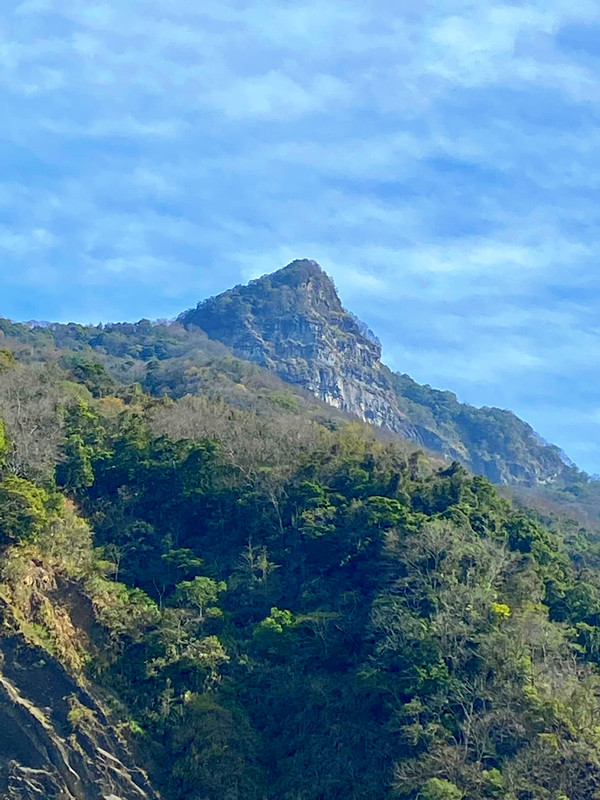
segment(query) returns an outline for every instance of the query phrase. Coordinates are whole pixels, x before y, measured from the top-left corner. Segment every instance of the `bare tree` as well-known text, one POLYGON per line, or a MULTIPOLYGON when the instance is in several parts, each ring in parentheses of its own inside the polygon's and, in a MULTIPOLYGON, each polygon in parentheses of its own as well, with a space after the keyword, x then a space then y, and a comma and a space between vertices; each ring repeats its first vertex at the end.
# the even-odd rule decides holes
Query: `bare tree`
POLYGON ((45 478, 59 458, 59 451, 63 436, 58 415, 59 406, 68 399, 68 395, 61 387, 61 373, 57 366, 52 364, 19 365, 0 375, 0 417, 4 420, 9 447, 7 458, 7 466, 10 471, 21 477, 37 479, 45 478))

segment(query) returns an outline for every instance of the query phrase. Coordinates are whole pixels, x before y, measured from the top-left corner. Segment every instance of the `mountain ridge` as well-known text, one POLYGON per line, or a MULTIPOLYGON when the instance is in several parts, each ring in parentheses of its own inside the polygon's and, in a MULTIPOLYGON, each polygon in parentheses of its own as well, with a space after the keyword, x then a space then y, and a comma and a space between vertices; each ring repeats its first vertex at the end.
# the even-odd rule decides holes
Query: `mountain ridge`
POLYGON ((546 444, 531 426, 509 411, 493 408, 476 408, 459 402, 454 394, 419 385, 407 375, 392 372, 381 360, 382 352, 378 341, 356 317, 344 308, 332 280, 314 260, 298 259, 278 271, 200 302, 196 308, 183 313, 177 320, 187 328, 198 327, 212 339, 224 343, 239 357, 259 364, 288 382, 307 390, 323 401, 370 423, 386 428, 463 464, 497 483, 537 484, 559 480, 569 468, 557 446, 546 444))

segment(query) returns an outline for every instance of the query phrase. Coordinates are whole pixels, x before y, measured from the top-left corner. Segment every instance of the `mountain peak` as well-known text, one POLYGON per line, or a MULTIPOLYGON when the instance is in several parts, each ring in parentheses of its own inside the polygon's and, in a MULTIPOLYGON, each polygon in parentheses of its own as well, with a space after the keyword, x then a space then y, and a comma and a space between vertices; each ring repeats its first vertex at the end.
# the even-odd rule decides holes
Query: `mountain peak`
POLYGON ((286 285, 293 288, 305 288, 310 284, 324 285, 337 294, 334 283, 330 276, 322 269, 318 262, 308 259, 299 259, 293 261, 286 266, 273 273, 264 276, 257 281, 266 279, 270 281, 272 285, 281 286, 286 285))
POLYGON ((272 300, 276 300, 278 295, 283 304, 282 311, 298 310, 306 312, 311 308, 320 310, 325 313, 345 313, 333 280, 328 276, 316 261, 307 259, 298 259, 277 271, 263 276, 253 281, 246 287, 236 287, 234 291, 238 291, 248 297, 255 295, 257 291, 266 293, 272 300))
MULTIPOLYGON (((315 321, 316 317, 327 319, 345 317, 357 327, 353 333, 361 335, 361 327, 354 317, 344 310, 333 280, 327 275, 316 261, 307 259, 297 259, 275 272, 264 275, 244 285, 239 285, 215 297, 200 302, 196 308, 184 313, 178 320, 185 325, 195 325, 202 328, 210 337, 224 341, 220 331, 216 336, 215 326, 222 328, 223 311, 228 318, 228 325, 234 321, 232 315, 236 316, 236 323, 230 333, 241 324, 246 329, 258 320, 267 321, 287 317, 311 319, 315 321)), ((235 344, 229 340, 228 345, 235 349, 235 344)))
POLYGON ((185 325, 195 325, 203 329, 208 336, 229 346, 239 357, 254 361, 275 372, 286 381, 304 387, 326 402, 380 424, 396 414, 396 409, 370 417, 369 404, 381 409, 384 405, 378 386, 381 350, 379 342, 356 317, 344 309, 333 282, 316 261, 300 258, 277 271, 203 302, 179 319, 185 325))
POLYGON ((288 282, 302 282, 317 278, 331 280, 326 274, 320 265, 316 261, 309 259, 297 259, 269 276, 271 279, 288 282))

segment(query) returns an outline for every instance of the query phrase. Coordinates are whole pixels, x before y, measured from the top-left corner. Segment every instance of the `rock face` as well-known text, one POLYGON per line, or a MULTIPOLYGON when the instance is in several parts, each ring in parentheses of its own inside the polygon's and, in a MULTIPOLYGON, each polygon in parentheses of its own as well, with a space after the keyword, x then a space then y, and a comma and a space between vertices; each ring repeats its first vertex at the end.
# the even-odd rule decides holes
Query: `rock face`
POLYGON ((496 409, 478 409, 459 403, 453 394, 418 385, 407 376, 394 374, 381 363, 381 348, 377 339, 351 314, 344 309, 332 281, 315 261, 297 260, 275 273, 205 301, 179 319, 187 327, 198 326, 211 338, 228 345, 238 357, 253 361, 274 372, 284 380, 309 391, 323 401, 364 421, 388 428, 452 459, 457 459, 473 470, 497 482, 533 484, 553 480, 561 475, 566 467, 559 450, 543 442, 528 425, 509 412, 496 409))
POLYGON ((127 746, 115 732, 95 698, 73 680, 61 666, 44 651, 28 645, 19 635, 0 637, 0 800, 158 800, 144 773, 136 767, 127 746))
POLYGON ((381 345, 354 317, 344 310, 333 284, 315 261, 296 261, 274 274, 206 301, 182 318, 185 324, 199 326, 212 338, 225 343, 240 357, 257 363, 275 372, 284 380, 308 390, 325 402, 368 421, 407 435, 416 433, 396 402, 386 370, 381 366, 381 345))

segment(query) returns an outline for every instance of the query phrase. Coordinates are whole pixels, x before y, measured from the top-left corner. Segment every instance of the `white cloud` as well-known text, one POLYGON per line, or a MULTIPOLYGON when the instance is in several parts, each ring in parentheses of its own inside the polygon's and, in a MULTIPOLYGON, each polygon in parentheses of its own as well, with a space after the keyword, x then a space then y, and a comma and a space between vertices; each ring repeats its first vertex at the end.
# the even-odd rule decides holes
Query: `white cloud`
POLYGON ((87 137, 99 139, 117 137, 155 137, 169 139, 174 139, 180 133, 183 126, 182 121, 175 119, 157 119, 150 121, 137 119, 130 115, 122 117, 106 118, 94 120, 88 124, 78 125, 66 119, 60 121, 49 119, 40 121, 40 126, 49 132, 68 138, 87 137))
POLYGON ((209 93, 207 97, 207 104, 212 105, 234 120, 250 117, 269 119, 286 119, 324 110, 332 105, 339 105, 348 99, 349 93, 347 86, 340 80, 330 75, 322 74, 315 75, 304 85, 279 70, 271 70, 265 74, 247 77, 233 81, 225 90, 219 87, 209 93))
POLYGON ((59 240, 51 232, 42 228, 35 228, 22 231, 13 230, 8 226, 0 226, 0 250, 13 256, 21 258, 38 251, 44 251, 56 245, 59 240))

